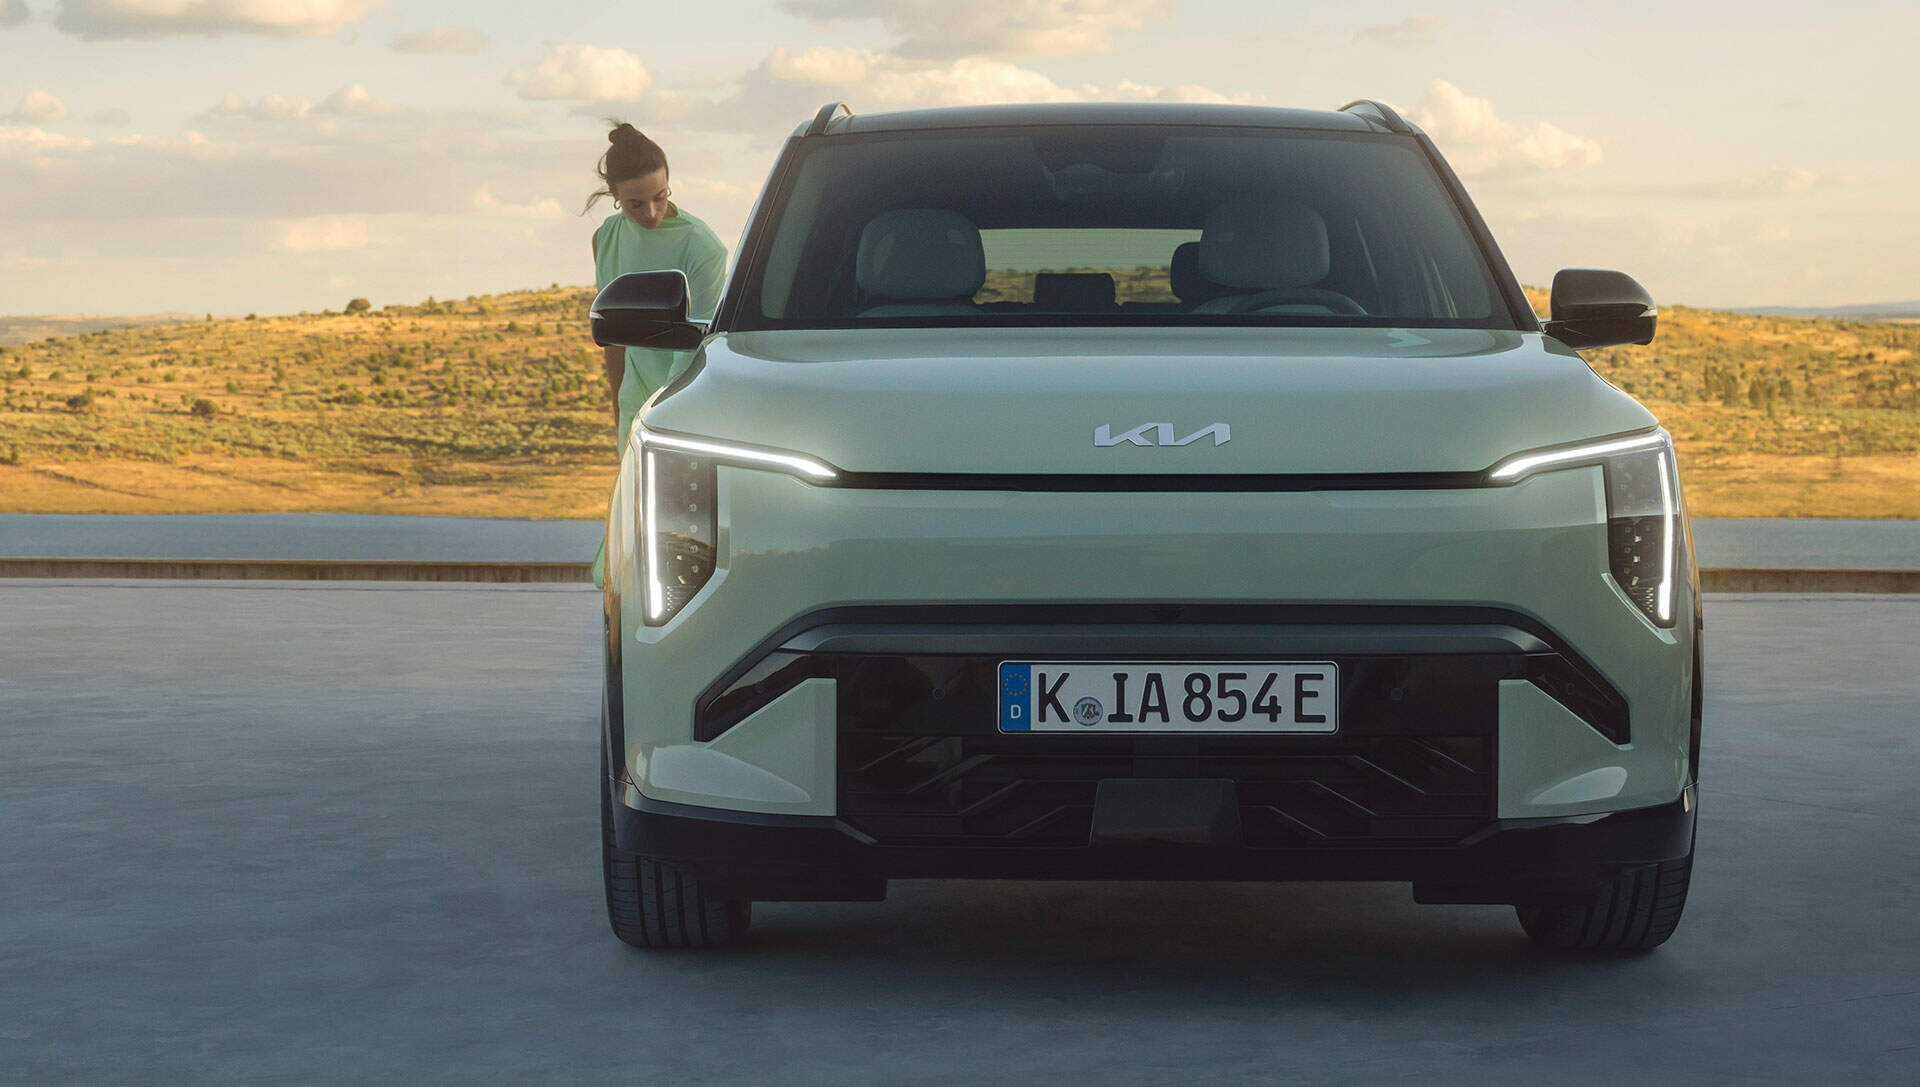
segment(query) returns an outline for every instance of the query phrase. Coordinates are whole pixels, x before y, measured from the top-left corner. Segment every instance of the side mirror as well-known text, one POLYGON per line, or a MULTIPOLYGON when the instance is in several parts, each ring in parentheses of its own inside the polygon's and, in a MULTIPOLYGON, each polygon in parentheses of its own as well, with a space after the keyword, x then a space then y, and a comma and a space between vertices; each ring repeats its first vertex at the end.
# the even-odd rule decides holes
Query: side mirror
POLYGON ((1658 311, 1646 290, 1627 274, 1615 271, 1591 269, 1564 269, 1555 274, 1551 289, 1550 318, 1543 326, 1543 331, 1574 350, 1628 344, 1649 344, 1654 338, 1658 311))
POLYGON ((593 341, 602 346, 618 345, 673 350, 691 350, 705 337, 706 327, 688 320, 689 290, 686 274, 677 270, 626 273, 613 280, 595 297, 590 313, 593 341))

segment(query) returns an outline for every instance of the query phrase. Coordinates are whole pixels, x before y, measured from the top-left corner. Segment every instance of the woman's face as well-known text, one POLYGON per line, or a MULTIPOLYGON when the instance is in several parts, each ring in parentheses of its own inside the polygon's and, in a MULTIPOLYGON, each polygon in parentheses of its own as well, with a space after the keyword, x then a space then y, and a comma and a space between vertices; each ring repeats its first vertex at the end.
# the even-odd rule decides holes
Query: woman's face
POLYGON ((619 209, 634 222, 646 229, 655 229, 666 218, 670 210, 667 170, 661 169, 621 181, 612 186, 612 194, 619 209))

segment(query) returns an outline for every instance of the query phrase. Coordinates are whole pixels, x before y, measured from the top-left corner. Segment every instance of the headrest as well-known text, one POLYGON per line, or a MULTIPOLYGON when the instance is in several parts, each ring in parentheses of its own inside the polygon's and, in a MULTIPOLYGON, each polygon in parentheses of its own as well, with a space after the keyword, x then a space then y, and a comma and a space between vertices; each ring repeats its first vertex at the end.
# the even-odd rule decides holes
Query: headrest
POLYGON ((969 219, 950 210, 910 209, 887 212, 870 221, 861 234, 856 263, 856 284, 869 295, 898 300, 935 300, 971 298, 985 282, 984 252, 979 231, 969 219))
POLYGON ((1200 244, 1197 240, 1180 244, 1173 252, 1169 268, 1169 277, 1172 293, 1182 302, 1190 305, 1211 299, 1220 293, 1219 288, 1200 275, 1199 268, 1200 244))
POLYGON ((1096 312, 1114 309, 1115 304, 1115 284, 1112 275, 1107 273, 1052 273, 1042 272, 1035 275, 1033 299, 1035 309, 1052 312, 1096 312))
POLYGON ((1330 265, 1328 237, 1324 220, 1311 208, 1293 201, 1262 201, 1238 197, 1215 208, 1207 217, 1199 245, 1198 272, 1208 281, 1232 288, 1262 290, 1303 286, 1319 282, 1327 275, 1330 265))

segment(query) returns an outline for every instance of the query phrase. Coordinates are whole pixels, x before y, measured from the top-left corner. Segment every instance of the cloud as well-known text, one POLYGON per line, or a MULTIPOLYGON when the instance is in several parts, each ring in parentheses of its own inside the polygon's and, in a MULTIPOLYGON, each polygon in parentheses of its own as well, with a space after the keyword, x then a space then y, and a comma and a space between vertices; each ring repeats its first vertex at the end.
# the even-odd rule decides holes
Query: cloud
POLYGON ((909 57, 954 58, 971 55, 1072 55, 1111 52, 1116 32, 1138 29, 1151 19, 1167 15, 1166 0, 978 0, 958 4, 947 0, 779 0, 781 9, 815 21, 876 20, 901 38, 894 51, 909 57))
POLYGON ((91 140, 52 132, 36 126, 16 126, 0 124, 0 158, 14 153, 34 156, 50 151, 80 150, 91 146, 91 140))
POLYGON ((1455 169, 1464 176, 1492 175, 1584 169, 1600 163, 1604 150, 1597 141, 1576 135, 1544 121, 1526 127, 1498 116, 1490 102, 1469 96, 1445 79, 1432 81, 1413 119, 1434 139, 1455 169))
POLYGON ((545 198, 523 203, 513 203, 499 200, 487 185, 475 190, 470 199, 470 205, 474 211, 485 214, 524 219, 558 219, 566 217, 566 213, 554 198, 545 198))
POLYGON ((20 25, 27 21, 30 16, 30 12, 24 0, 0 0, 0 27, 8 27, 20 25))
POLYGON ((37 88, 28 91, 12 113, 4 118, 13 122, 31 124, 44 124, 65 120, 70 114, 70 110, 62 100, 45 90, 37 88))
POLYGON ((206 112, 208 117, 219 119, 240 119, 256 121, 281 121, 305 118, 313 112, 313 102, 305 97, 270 94, 259 99, 250 101, 237 93, 229 91, 220 102, 206 112))
POLYGON ((1002 60, 979 56, 936 62, 868 50, 816 47, 798 52, 778 48, 742 78, 734 95, 690 112, 694 119, 720 127, 759 132, 783 131, 804 118, 813 102, 838 97, 858 103, 863 111, 1032 102, 1133 101, 1206 102, 1253 102, 1253 96, 1225 94, 1200 85, 1161 86, 1124 81, 1111 85, 1062 85, 1043 73, 1002 60))
POLYGON ((1448 24, 1448 20, 1441 16, 1429 14, 1412 14, 1392 23, 1363 27, 1354 33, 1353 40, 1356 44, 1377 44, 1390 47, 1419 47, 1433 44, 1448 24))
POLYGON ((324 218, 297 221, 286 225, 275 240, 274 248, 297 253, 351 250, 366 248, 370 243, 370 235, 367 223, 360 219, 324 218))
POLYGON ((363 83, 353 83, 336 91, 317 104, 308 97, 270 94, 252 101, 237 93, 230 92, 201 116, 211 120, 233 120, 275 123, 309 120, 322 116, 364 118, 390 116, 398 111, 393 105, 371 95, 363 83))
POLYGON ((846 85, 862 81, 882 58, 879 54, 865 50, 824 47, 814 47, 793 54, 783 48, 778 49, 763 61, 761 67, 766 76, 774 80, 792 83, 826 85, 846 85))
POLYGON ((88 40, 147 39, 183 34, 217 35, 231 33, 292 37, 330 35, 360 20, 381 0, 63 0, 56 21, 57 28, 88 40))
POLYGON ((114 107, 95 112, 86 118, 91 123, 105 125, 125 126, 131 123, 132 119, 131 114, 123 108, 114 107))
POLYGON ((1247 105, 1260 104, 1265 100, 1260 96, 1248 93, 1226 94, 1201 85, 1187 84, 1163 87, 1124 80, 1110 88, 1086 87, 1086 100, 1106 100, 1203 104, 1228 104, 1247 105))
POLYGON ((573 43, 551 46, 535 65, 515 67, 507 77, 507 82, 517 88, 521 97, 534 100, 631 101, 641 98, 651 83, 651 77, 639 57, 624 49, 573 43))
POLYGON ((352 117, 370 117, 387 116, 395 113, 395 107, 387 102, 372 96, 363 83, 354 83, 335 92, 322 101, 317 108, 319 112, 352 117))
POLYGON ((1794 193, 1804 191, 1822 183, 1822 175, 1802 167, 1775 167, 1763 174, 1743 177, 1738 186, 1747 193, 1765 194, 1794 193))
POLYGON ((448 25, 437 25, 428 29, 395 35, 390 42, 390 49, 404 53, 473 54, 481 52, 490 47, 491 39, 485 34, 470 28, 448 25))

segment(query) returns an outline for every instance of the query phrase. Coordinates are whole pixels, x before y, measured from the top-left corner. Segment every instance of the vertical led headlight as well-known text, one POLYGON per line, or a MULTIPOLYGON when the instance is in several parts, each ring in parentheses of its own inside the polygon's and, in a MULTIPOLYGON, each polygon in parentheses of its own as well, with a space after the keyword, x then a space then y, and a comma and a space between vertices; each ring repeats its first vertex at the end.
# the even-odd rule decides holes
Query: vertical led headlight
POLYGON ((1628 598, 1658 626, 1671 627, 1674 621, 1677 491, 1670 448, 1659 448, 1618 455, 1605 461, 1608 511, 1608 547, 1610 572, 1628 598))
POLYGON ((816 484, 836 480, 839 472, 814 457, 782 450, 655 430, 637 424, 631 434, 639 447, 640 500, 635 505, 644 595, 643 617, 648 626, 663 626, 712 580, 718 559, 718 465, 781 472, 816 484))
POLYGON ((1488 474, 1493 482, 1510 483, 1544 471, 1596 465, 1603 467, 1606 489, 1608 570, 1631 603, 1659 627, 1672 627, 1676 619, 1676 588, 1679 538, 1680 492, 1671 438, 1663 429, 1648 433, 1514 455, 1499 463, 1488 474))
POLYGON ((709 581, 714 570, 716 533, 716 464, 709 455, 670 451, 642 441, 643 501, 640 516, 646 579, 645 617, 649 625, 660 625, 672 617, 709 581))

